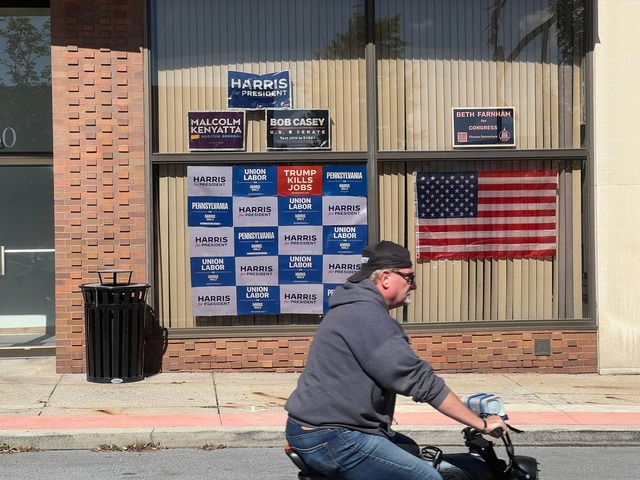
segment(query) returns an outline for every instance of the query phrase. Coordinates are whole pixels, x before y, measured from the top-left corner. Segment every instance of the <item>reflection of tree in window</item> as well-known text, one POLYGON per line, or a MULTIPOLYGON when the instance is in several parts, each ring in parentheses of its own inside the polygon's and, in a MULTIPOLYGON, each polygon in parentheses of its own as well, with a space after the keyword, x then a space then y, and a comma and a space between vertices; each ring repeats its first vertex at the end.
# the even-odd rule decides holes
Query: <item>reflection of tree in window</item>
POLYGON ((49 84, 51 75, 50 60, 50 20, 46 20, 40 29, 33 25, 30 17, 6 17, 6 27, 0 29, 0 37, 4 44, 4 51, 0 59, 0 64, 4 67, 0 81, 0 85, 33 86, 49 84))
MULTIPOLYGON (((344 33, 338 33, 328 47, 318 50, 316 54, 316 59, 347 59, 364 58, 367 40, 366 21, 366 14, 357 10, 349 20, 348 27, 344 33)), ((376 18, 375 25, 375 36, 379 57, 388 58, 402 58, 404 47, 408 44, 400 38, 401 22, 401 15, 376 18)))
POLYGON ((51 92, 50 18, 44 15, 0 16, 0 106, 0 148, 4 153, 15 152, 44 152, 51 151, 53 147, 52 137, 51 92))
POLYGON ((488 43, 493 49, 494 61, 514 61, 529 43, 539 35, 543 36, 545 48, 542 49, 543 61, 547 61, 546 57, 550 40, 549 33, 554 25, 556 29, 556 40, 561 56, 561 64, 573 64, 575 54, 581 55, 580 42, 575 39, 583 39, 585 28, 585 7, 583 1, 549 0, 548 8, 549 16, 545 21, 536 26, 524 36, 506 58, 504 48, 500 41, 499 33, 501 22, 502 12, 508 4, 508 0, 495 0, 493 4, 489 9, 491 14, 491 22, 489 28, 489 38, 488 43))

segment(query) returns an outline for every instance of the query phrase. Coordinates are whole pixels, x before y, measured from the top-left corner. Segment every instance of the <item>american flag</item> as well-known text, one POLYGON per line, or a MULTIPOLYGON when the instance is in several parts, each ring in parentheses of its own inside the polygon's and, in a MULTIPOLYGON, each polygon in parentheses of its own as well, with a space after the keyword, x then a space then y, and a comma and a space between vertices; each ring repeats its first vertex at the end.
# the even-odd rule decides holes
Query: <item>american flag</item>
POLYGON ((485 258, 524 258, 556 255, 556 202, 558 181, 556 170, 538 170, 534 171, 493 171, 450 173, 416 173, 417 225, 417 256, 419 260, 485 258))

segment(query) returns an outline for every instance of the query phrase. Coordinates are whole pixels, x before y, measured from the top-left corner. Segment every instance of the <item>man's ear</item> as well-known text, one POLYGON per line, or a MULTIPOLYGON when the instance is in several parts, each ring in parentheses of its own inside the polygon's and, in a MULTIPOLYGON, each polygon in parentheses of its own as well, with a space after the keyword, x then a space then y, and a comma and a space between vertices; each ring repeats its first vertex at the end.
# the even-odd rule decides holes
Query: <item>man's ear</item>
POLYGON ((391 272, 387 270, 385 270, 381 272, 379 277, 380 281, 380 285, 386 290, 390 288, 390 282, 391 272))

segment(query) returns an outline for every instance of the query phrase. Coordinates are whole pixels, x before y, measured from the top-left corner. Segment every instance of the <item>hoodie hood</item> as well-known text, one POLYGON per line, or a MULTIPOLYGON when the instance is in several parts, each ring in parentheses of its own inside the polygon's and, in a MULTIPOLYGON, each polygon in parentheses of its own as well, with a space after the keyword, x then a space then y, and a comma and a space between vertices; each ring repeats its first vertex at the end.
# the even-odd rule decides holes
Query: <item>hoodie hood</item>
POLYGON ((341 286, 337 287, 334 293, 329 300, 329 307, 332 308, 349 304, 355 304, 361 302, 369 302, 373 301, 388 311, 388 308, 383 296, 371 280, 366 279, 356 283, 347 281, 341 286))

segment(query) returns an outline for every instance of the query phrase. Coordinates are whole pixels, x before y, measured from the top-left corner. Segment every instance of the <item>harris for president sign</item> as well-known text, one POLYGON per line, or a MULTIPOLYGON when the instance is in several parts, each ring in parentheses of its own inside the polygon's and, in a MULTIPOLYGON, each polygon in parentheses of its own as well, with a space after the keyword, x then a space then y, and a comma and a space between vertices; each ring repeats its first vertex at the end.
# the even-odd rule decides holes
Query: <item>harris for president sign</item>
POLYGON ((291 88, 290 75, 289 71, 285 71, 263 74, 255 74, 229 70, 228 73, 228 109, 239 109, 256 110, 270 108, 291 108, 292 104, 291 100, 292 96, 291 88))

